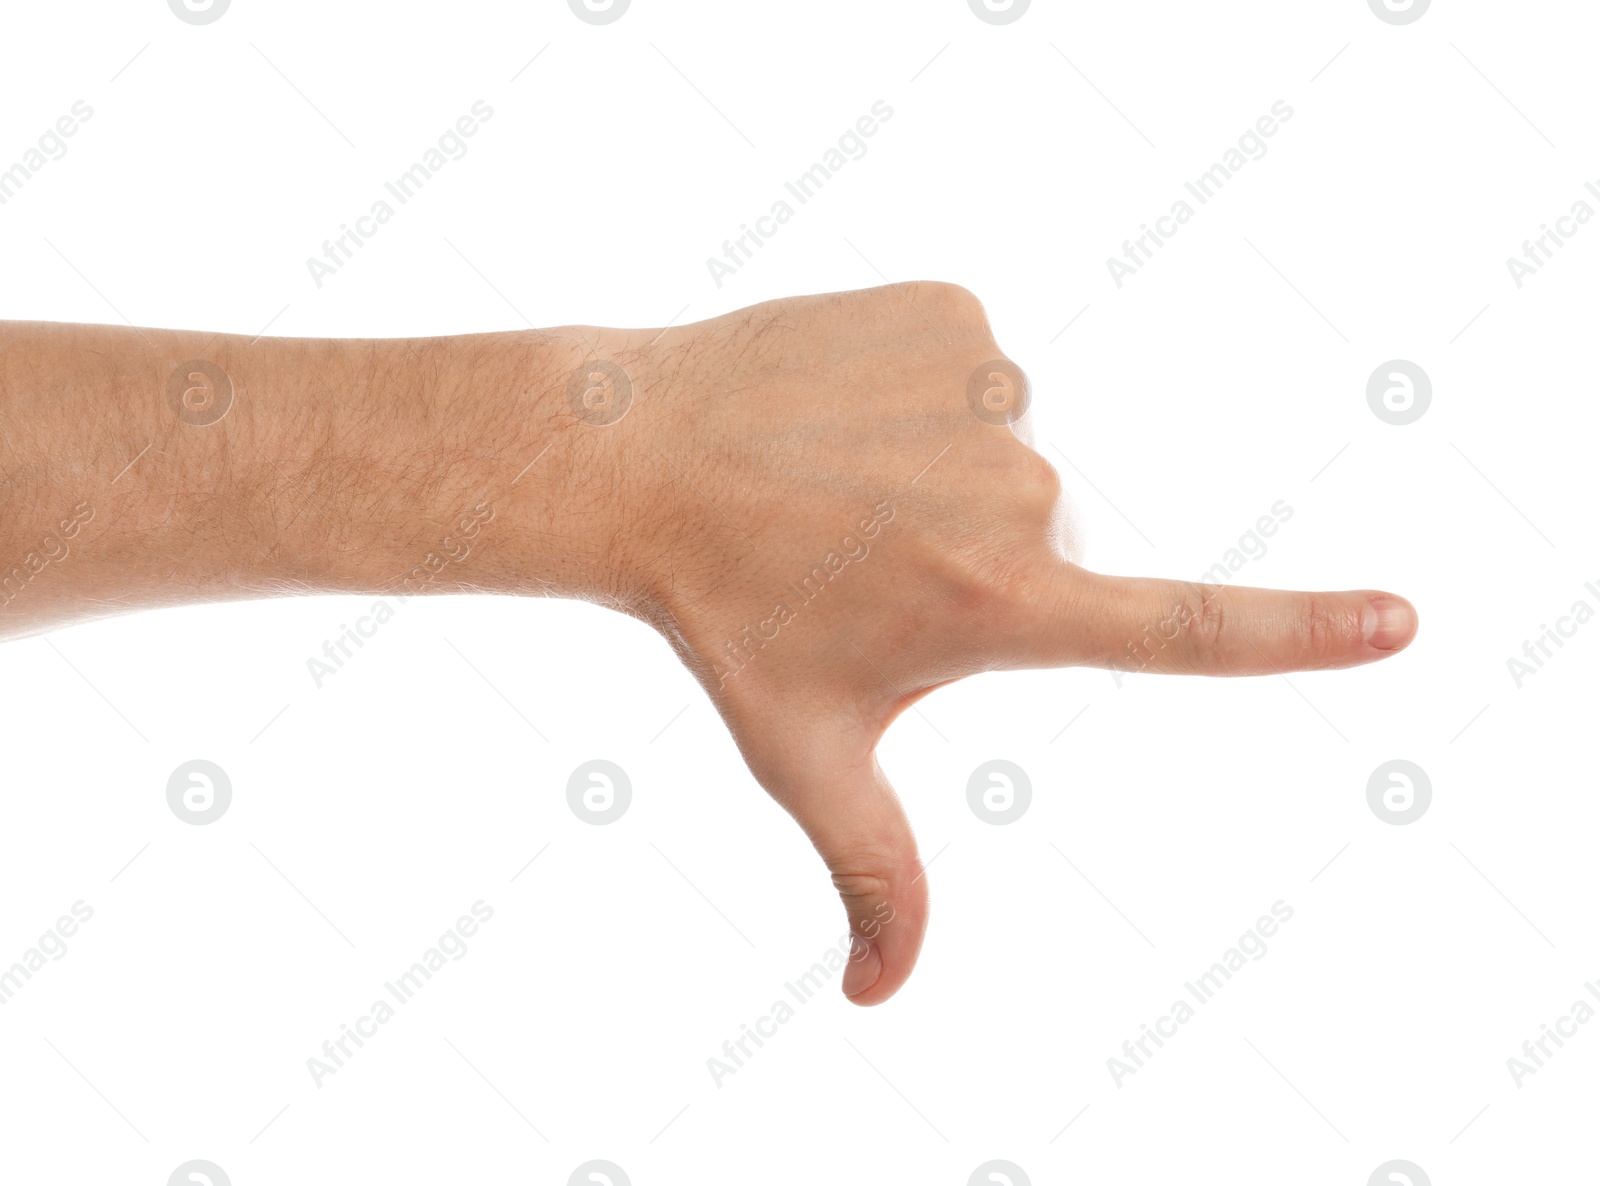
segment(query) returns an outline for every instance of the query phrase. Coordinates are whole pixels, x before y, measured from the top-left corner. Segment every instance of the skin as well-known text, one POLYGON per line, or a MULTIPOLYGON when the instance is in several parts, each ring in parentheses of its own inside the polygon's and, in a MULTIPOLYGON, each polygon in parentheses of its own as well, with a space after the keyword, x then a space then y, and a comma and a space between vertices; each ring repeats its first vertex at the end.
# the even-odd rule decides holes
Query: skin
POLYGON ((1076 565, 1077 542, 1054 469, 1029 444, 1025 380, 1007 367, 977 298, 958 286, 921 283, 771 302, 663 332, 585 327, 412 340, 298 340, 38 323, 0 323, 0 639, 20 637, 96 617, 151 607, 305 593, 481 592, 587 598, 654 626, 707 690, 757 780, 800 824, 827 864, 856 938, 841 987, 859 1005, 886 1001, 911 975, 927 923, 927 884, 904 810, 875 759, 875 745, 897 715, 938 686, 984 670, 1073 665, 1220 676, 1345 667, 1387 658, 1412 641, 1417 617, 1407 601, 1381 591, 1289 592, 1094 574, 1076 565))

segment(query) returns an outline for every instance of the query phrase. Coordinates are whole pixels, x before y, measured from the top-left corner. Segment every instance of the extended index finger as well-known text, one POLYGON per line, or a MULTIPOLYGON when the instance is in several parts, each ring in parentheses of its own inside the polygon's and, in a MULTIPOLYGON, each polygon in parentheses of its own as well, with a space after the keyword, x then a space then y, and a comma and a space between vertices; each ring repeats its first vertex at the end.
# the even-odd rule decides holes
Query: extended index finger
POLYGON ((1395 594, 1374 590, 1311 592, 1213 585, 1162 579, 1105 576, 1067 565, 1042 639, 1045 662, 1175 674, 1253 675, 1354 666, 1383 659, 1405 648, 1414 636, 1419 622, 1413 605, 1395 594))

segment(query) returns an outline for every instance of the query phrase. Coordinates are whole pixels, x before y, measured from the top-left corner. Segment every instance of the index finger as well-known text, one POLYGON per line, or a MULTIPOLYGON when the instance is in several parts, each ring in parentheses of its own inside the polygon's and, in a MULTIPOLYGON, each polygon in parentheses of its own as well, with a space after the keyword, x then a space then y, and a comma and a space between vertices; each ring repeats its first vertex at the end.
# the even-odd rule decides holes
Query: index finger
POLYGON ((1046 662, 1171 674, 1256 675, 1353 666, 1383 659, 1405 648, 1415 636, 1419 620, 1412 604, 1395 594, 1374 590, 1327 592, 1287 591, 1159 579, 1106 576, 1069 566, 1043 640, 1046 662))

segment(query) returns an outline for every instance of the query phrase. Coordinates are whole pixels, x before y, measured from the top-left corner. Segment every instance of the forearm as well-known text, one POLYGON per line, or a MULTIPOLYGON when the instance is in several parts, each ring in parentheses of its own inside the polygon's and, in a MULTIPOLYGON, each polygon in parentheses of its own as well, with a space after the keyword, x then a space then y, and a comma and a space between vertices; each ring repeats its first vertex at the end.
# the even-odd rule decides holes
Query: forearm
POLYGON ((602 443, 567 409, 565 382, 586 353, 577 335, 553 336, 532 332, 405 340, 298 340, 46 323, 5 323, 0 335, 0 637, 20 636, 83 618, 137 608, 298 592, 458 591, 593 593, 595 557, 569 539, 578 470, 605 464, 602 443))

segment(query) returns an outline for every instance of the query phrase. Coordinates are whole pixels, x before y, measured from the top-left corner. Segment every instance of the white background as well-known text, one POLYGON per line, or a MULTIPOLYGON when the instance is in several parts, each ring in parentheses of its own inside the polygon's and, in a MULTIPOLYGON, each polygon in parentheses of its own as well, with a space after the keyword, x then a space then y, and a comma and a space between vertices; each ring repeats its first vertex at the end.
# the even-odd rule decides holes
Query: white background
POLYGON ((192 28, 157 1, 8 6, 0 90, 0 169, 82 98, 94 116, 0 213, 1 316, 281 334, 394 336, 578 323, 664 326, 779 296, 930 277, 971 287, 1034 386, 1038 441, 1085 515, 1093 568, 1194 578, 1282 499, 1294 514, 1237 580, 1280 587, 1394 589, 1417 604, 1423 625, 1406 655, 1359 671, 1211 683, 1075 671, 988 676, 940 691, 895 725, 880 751, 932 863, 933 919, 918 973, 888 1006, 860 1011, 829 988, 719 1088, 705 1064, 844 931, 842 909, 804 837, 753 783, 700 689, 643 626, 583 604, 456 598, 414 601, 321 690, 305 664, 367 601, 310 599, 138 614, 4 647, 0 965, 9 965, 79 899, 95 916, 0 1012, 0 1181, 162 1184, 182 1161, 209 1158, 237 1184, 462 1180, 557 1183, 594 1157, 650 1182, 964 1183, 981 1161, 1009 1159, 1034 1181, 1364 1183, 1380 1162, 1411 1159, 1437 1184, 1573 1180, 1592 1162, 1600 1025, 1587 1025, 1519 1088, 1505 1063, 1600 977, 1594 926, 1594 665, 1600 625, 1588 624, 1519 689, 1505 663, 1600 581, 1592 520, 1596 224, 1518 289, 1504 263, 1595 180, 1592 6, 1438 0, 1415 25, 1387 25, 1363 3, 1035 4, 1016 24, 986 25, 960 0, 785 4, 637 1, 615 25, 585 25, 559 0, 443 6, 238 0, 219 22, 192 28), (305 1064, 478 899, 495 918, 346 1068, 316 1087, 305 1064), (1105 1064, 1278 899, 1295 917, 1146 1067, 1117 1087, 1105 1064), (425 190, 320 289, 305 263, 481 98, 495 115, 425 190), (1105 264, 1281 98, 1295 115, 1149 265, 1118 288, 1105 264), (835 179, 719 290, 705 264, 881 98, 895 114, 835 179), (596 756, 624 766, 635 797, 619 823, 589 827, 566 806, 568 773, 596 756), (1028 770, 1035 798, 1020 822, 994 828, 967 808, 966 776, 997 756, 1028 770), (167 776, 192 757, 221 763, 234 787, 226 816, 194 828, 167 809, 167 776), (1423 366, 1435 391, 1422 419, 1396 428, 1368 409, 1367 376, 1394 357, 1423 366), (1367 776, 1393 757, 1422 765, 1434 787, 1429 813, 1403 828, 1368 809, 1367 776))

